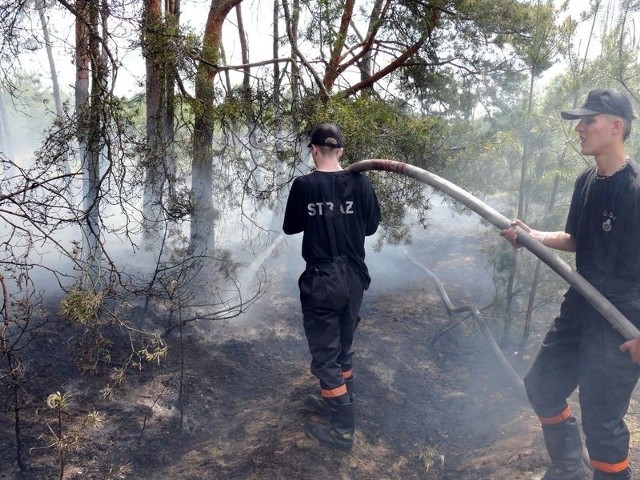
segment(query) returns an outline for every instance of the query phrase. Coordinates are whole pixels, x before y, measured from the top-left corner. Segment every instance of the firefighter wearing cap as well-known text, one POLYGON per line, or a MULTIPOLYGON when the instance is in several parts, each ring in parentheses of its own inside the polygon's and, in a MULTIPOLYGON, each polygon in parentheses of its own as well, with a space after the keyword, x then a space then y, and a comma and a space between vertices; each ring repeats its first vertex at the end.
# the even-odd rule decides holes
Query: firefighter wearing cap
POLYGON ((321 396, 309 395, 305 400, 305 407, 330 418, 330 426, 312 424, 307 427, 308 434, 325 443, 343 450, 349 450, 353 444, 355 433, 355 398, 352 393, 353 377, 352 367, 353 351, 352 344, 364 291, 369 287, 370 278, 365 261, 365 237, 375 233, 380 221, 380 207, 373 187, 367 176, 341 169, 340 162, 343 151, 343 138, 339 126, 332 124, 320 124, 313 130, 309 146, 317 170, 294 180, 288 197, 282 230, 287 234, 303 233, 302 254, 307 266, 298 280, 305 333, 311 355, 311 372, 319 379, 321 396))
MULTIPOLYGON (((594 480, 631 479, 629 455, 629 431, 624 421, 632 393, 640 375, 640 340, 626 341, 577 291, 570 288, 565 295, 559 315, 552 323, 525 380, 525 386, 531 405, 539 418, 551 462, 543 480, 582 480, 588 472, 582 460, 582 444, 578 423, 571 413, 567 399, 578 387, 582 422, 594 480)), ((583 155, 595 157, 595 165, 585 171, 577 178, 564 231, 546 232, 531 229, 518 219, 513 222, 548 247, 576 253, 576 270, 604 295, 633 323, 640 327, 640 249, 637 242, 640 237, 640 167, 625 153, 624 142, 629 135, 634 114, 630 100, 624 93, 611 89, 598 89, 590 92, 583 108, 561 112, 561 118, 568 120, 579 120, 576 127, 583 155)), ((519 246, 515 229, 507 229, 500 233, 515 246, 519 246)))

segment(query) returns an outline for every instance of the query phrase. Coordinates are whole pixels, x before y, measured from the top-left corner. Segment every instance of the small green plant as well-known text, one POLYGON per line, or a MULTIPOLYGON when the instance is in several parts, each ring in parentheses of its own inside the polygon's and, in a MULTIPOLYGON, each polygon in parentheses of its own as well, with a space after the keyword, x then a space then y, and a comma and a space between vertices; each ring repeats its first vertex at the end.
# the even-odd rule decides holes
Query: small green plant
POLYGON ((427 447, 423 453, 421 453, 419 457, 424 465, 427 472, 433 467, 437 464, 444 465, 445 460, 445 456, 432 447, 427 447))
POLYGON ((102 416, 96 411, 92 411, 87 414, 78 425, 72 426, 65 431, 65 416, 68 412, 71 402, 72 395, 69 393, 62 393, 57 391, 48 396, 46 402, 48 408, 54 411, 55 415, 55 419, 53 423, 47 423, 49 433, 41 436, 40 438, 50 441, 44 448, 55 448, 58 454, 59 472, 59 479, 63 480, 67 452, 77 448, 82 444, 83 438, 83 434, 87 428, 99 429, 103 423, 102 416))
POLYGON ((147 362, 155 361, 159 363, 162 359, 166 357, 168 353, 168 347, 165 341, 157 334, 152 334, 147 343, 142 346, 139 350, 133 351, 121 367, 113 368, 110 374, 110 384, 100 390, 105 399, 112 399, 116 391, 117 387, 125 382, 127 371, 131 368, 135 368, 142 369, 142 364, 143 360, 147 362))

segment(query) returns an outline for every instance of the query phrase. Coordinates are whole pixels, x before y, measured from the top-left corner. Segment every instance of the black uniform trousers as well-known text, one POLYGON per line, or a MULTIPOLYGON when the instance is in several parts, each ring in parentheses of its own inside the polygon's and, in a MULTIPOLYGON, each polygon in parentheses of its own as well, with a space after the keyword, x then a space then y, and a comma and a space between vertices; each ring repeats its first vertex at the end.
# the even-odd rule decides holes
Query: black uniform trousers
POLYGON ((317 274, 317 266, 309 265, 299 278, 299 285, 301 292, 301 303, 304 328, 311 355, 311 372, 319 379, 323 395, 327 392, 335 391, 345 385, 343 373, 352 370, 353 347, 352 346, 354 333, 359 322, 359 312, 362 302, 364 290, 362 281, 351 266, 346 262, 348 299, 342 308, 335 308, 328 302, 318 302, 317 299, 323 296, 327 286, 322 284, 336 279, 317 274), (312 292, 303 296, 302 292, 312 292), (314 299, 314 291, 319 296, 314 299))
MULTIPOLYGON (((559 418, 568 408, 567 399, 579 386, 579 400, 587 448, 594 468, 612 473, 624 470, 628 464, 629 431, 624 421, 632 393, 640 375, 640 366, 632 362, 629 354, 620 351, 619 347, 625 340, 600 313, 595 310, 579 293, 571 288, 564 297, 559 316, 553 322, 529 371, 525 377, 525 387, 532 407, 541 420, 559 418)), ((640 299, 616 303, 616 307, 632 322, 637 323, 640 318, 640 299)))

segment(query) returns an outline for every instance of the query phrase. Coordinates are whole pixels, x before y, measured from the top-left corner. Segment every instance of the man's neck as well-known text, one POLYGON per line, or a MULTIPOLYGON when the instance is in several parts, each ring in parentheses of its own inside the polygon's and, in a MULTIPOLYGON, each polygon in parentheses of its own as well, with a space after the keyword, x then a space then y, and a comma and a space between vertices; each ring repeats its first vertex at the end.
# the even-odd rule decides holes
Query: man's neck
POLYGON ((331 159, 322 159, 316 158, 316 170, 323 172, 334 172, 343 170, 340 164, 337 160, 331 159))
POLYGON ((624 150, 620 150, 602 155, 595 157, 596 166, 598 175, 603 176, 610 176, 624 168, 629 158, 624 150))

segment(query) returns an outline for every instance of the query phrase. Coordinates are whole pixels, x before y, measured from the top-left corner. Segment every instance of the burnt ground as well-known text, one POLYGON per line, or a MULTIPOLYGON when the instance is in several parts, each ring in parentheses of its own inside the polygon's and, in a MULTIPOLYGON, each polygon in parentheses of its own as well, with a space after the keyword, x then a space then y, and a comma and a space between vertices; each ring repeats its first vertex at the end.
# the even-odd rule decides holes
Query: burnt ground
MULTIPOLYGON (((301 401, 308 393, 317 392, 317 383, 308 370, 309 358, 300 319, 296 288, 298 245, 294 240, 279 255, 288 262, 275 262, 270 268, 272 280, 269 291, 247 315, 229 323, 195 326, 185 331, 182 362, 178 335, 168 338, 171 355, 162 363, 144 364, 140 371, 131 372, 112 400, 104 400, 98 391, 108 382, 108 370, 91 376, 81 375, 69 354, 66 328, 52 318, 46 334, 49 341, 28 359, 28 367, 42 373, 29 387, 31 406, 23 411, 22 431, 25 471, 21 477, 15 463, 14 423, 10 410, 1 416, 0 478, 59 479, 60 458, 54 448, 47 448, 47 425, 55 426, 55 415, 45 404, 47 395, 57 390, 74 394, 68 410, 62 417, 63 432, 79 426, 86 413, 96 409, 103 417, 102 429, 82 429, 76 446, 64 454, 65 479, 221 479, 230 480, 297 479, 301 480, 412 479, 499 480, 540 479, 546 460, 536 419, 505 374, 471 319, 448 317, 431 281, 408 260, 402 248, 371 252, 369 261, 374 282, 366 297, 356 343, 357 439, 351 454, 334 451, 305 436, 304 424, 318 420, 303 410, 301 401)), ((494 238, 478 236, 476 223, 455 235, 436 223, 435 233, 416 238, 407 252, 441 277, 453 302, 482 306, 490 302, 493 294, 484 265, 484 247, 494 238)), ((534 352, 546 322, 538 319, 529 351, 534 352)), ((521 374, 531 359, 528 350, 521 362, 508 355, 521 374)), ((634 400, 629 421, 635 433, 638 406, 634 400)), ((639 451, 634 446, 633 459, 638 461, 639 451)))

